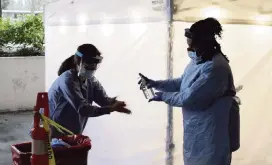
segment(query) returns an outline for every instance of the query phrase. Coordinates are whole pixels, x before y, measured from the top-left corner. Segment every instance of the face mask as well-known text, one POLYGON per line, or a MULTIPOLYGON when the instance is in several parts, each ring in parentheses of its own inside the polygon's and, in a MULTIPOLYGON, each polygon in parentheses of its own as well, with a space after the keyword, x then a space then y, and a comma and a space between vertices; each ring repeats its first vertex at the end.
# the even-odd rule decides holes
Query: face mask
POLYGON ((195 51, 188 51, 188 56, 193 60, 197 59, 199 57, 197 56, 195 51))
POLYGON ((90 79, 94 76, 95 70, 87 70, 83 67, 82 63, 80 63, 78 75, 79 76, 83 77, 87 79, 90 79))
POLYGON ((193 61, 197 62, 201 61, 201 57, 199 55, 198 57, 195 51, 188 51, 188 55, 193 61))

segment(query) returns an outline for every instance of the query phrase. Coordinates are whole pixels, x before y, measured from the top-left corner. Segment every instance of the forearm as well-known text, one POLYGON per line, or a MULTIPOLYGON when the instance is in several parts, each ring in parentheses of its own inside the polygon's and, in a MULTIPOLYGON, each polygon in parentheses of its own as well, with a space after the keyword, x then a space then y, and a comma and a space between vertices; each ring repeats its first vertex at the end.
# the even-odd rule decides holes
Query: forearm
POLYGON ((179 79, 175 79, 163 80, 159 80, 154 82, 154 88, 157 90, 164 92, 178 92, 180 89, 181 81, 180 77, 179 79))
POLYGON ((84 106, 78 109, 78 113, 82 116, 89 117, 96 117, 109 114, 112 112, 111 108, 106 106, 102 107, 92 106, 87 105, 89 106, 84 106))
POLYGON ((182 107, 192 109, 204 109, 208 107, 214 102, 216 98, 210 95, 202 96, 204 95, 199 95, 195 93, 177 92, 164 92, 162 95, 162 101, 171 106, 178 107, 182 107))
POLYGON ((178 92, 163 92, 162 97, 162 101, 171 106, 178 107, 183 107, 184 103, 182 98, 182 94, 178 92))
POLYGON ((106 101, 107 99, 106 103, 107 104, 103 106, 108 106, 113 104, 117 101, 116 98, 116 97, 111 98, 113 97, 106 97, 106 101))
POLYGON ((99 98, 99 100, 95 100, 95 104, 96 102, 100 107, 104 107, 109 106, 115 103, 116 101, 116 99, 115 98, 111 98, 111 97, 106 96, 104 97, 99 98))
POLYGON ((92 84, 95 85, 94 89, 93 93, 94 91, 94 96, 93 100, 100 106, 102 107, 107 106, 109 106, 113 104, 116 100, 115 98, 112 98, 108 96, 105 90, 101 84, 97 81, 96 82, 92 84))

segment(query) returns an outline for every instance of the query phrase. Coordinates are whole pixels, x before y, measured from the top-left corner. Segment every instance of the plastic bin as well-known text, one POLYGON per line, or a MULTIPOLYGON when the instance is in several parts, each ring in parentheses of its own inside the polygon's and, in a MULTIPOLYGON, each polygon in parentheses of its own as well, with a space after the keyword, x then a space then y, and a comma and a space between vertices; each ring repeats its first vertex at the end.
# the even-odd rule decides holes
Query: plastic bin
MULTIPOLYGON (((87 164, 88 153, 91 148, 91 141, 87 136, 79 135, 75 135, 71 136, 67 136, 59 138, 66 142, 72 146, 68 148, 66 147, 53 147, 54 154, 56 163, 56 165, 87 165, 88 163, 87 164)), ((11 146, 12 157, 13 163, 15 165, 31 165, 31 142, 27 142, 27 143, 16 144, 11 146)))

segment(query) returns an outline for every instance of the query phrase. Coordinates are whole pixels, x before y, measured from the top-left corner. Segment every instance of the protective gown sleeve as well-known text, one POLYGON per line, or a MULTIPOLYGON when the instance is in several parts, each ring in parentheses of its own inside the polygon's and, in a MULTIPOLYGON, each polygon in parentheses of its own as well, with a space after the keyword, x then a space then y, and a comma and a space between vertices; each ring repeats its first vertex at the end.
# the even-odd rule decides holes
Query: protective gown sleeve
POLYGON ((182 81, 182 77, 184 76, 182 76, 179 78, 164 80, 155 81, 154 89, 155 88, 157 90, 164 92, 175 92, 180 91, 180 86, 182 81))
POLYGON ((172 106, 181 107, 186 107, 192 109, 202 109, 206 108, 212 104, 216 99, 224 95, 225 91, 227 90, 228 80, 228 71, 224 68, 219 66, 215 67, 212 63, 209 63, 205 66, 204 66, 201 74, 191 86, 185 90, 181 92, 164 92, 162 95, 162 100, 166 103, 172 106))
POLYGON ((115 100, 114 99, 109 97, 101 84, 98 80, 95 80, 94 83, 94 98, 93 98, 96 103, 100 106, 108 106, 114 103, 115 100))
POLYGON ((65 83, 60 86, 62 92, 64 96, 68 101, 77 111, 81 116, 90 117, 95 117, 107 114, 110 114, 111 111, 109 107, 99 107, 90 105, 87 101, 83 96, 81 91, 79 82, 74 80, 72 79, 74 78, 66 78, 65 83))

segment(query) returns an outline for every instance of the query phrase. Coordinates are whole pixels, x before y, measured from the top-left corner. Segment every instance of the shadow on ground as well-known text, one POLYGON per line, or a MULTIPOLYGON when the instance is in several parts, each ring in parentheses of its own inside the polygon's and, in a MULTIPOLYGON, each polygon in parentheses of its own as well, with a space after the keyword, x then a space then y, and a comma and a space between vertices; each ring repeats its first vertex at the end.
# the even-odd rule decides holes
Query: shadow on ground
POLYGON ((16 144, 32 140, 28 134, 29 129, 33 120, 33 115, 29 112, 23 112, 25 113, 7 114, 1 114, 0 117, 0 165, 12 165, 12 163, 10 147, 12 144, 16 144))

